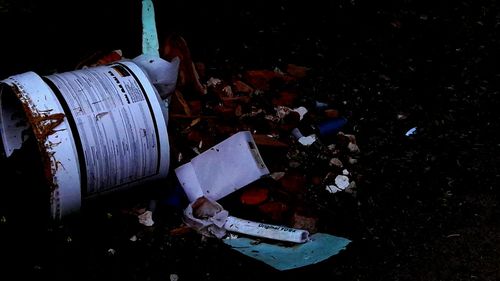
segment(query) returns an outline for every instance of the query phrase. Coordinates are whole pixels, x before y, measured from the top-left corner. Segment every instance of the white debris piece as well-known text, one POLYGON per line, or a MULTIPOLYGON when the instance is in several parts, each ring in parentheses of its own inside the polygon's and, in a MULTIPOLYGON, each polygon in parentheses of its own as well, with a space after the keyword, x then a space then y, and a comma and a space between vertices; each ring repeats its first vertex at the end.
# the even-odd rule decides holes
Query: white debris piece
POLYGON ((275 67, 273 70, 274 72, 281 75, 285 75, 285 74, 279 67, 275 67))
MULTIPOLYGON (((329 185, 327 185, 325 189, 329 192, 331 193, 335 193, 341 191, 348 191, 346 190, 350 185, 349 179, 347 176, 343 175, 338 175, 335 179, 335 184, 329 185)), ((348 170, 343 170, 346 171, 348 170)))
POLYGON ((406 136, 410 136, 416 134, 417 128, 418 127, 414 127, 412 128, 405 133, 406 136))
POLYGON ((408 116, 405 114, 399 113, 399 115, 398 113, 396 117, 397 119, 398 120, 405 120, 408 116))
POLYGON ((329 163, 331 167, 332 166, 335 166, 341 168, 343 167, 343 164, 341 160, 337 158, 332 158, 329 163))
POLYGON ((307 108, 300 106, 302 107, 299 107, 292 110, 296 112, 300 115, 300 119, 298 120, 302 120, 304 116, 308 111, 307 108))
POLYGON ((250 131, 240 131, 197 156, 191 159, 191 161, 175 169, 176 175, 190 202, 191 202, 202 196, 207 196, 214 200, 220 199, 256 180, 270 173, 260 155, 256 144, 250 131))
POLYGON ((231 216, 228 216, 224 227, 226 230, 244 234, 259 237, 274 239, 282 241, 286 241, 298 243, 303 243, 309 241, 309 232, 306 230, 286 227, 286 226, 266 224, 263 223, 246 220, 231 216))
POLYGON ((170 274, 170 281, 178 281, 179 280, 179 276, 176 274, 170 274))
POLYGON ((349 185, 349 178, 347 176, 343 175, 338 175, 335 179, 335 185, 342 190, 345 190, 349 185))
POLYGON ((313 134, 306 137, 303 137, 299 138, 298 142, 305 146, 308 146, 312 144, 317 140, 316 135, 313 134))
POLYGON ((228 97, 232 97, 234 96, 233 93, 232 89, 230 85, 225 86, 222 90, 225 94, 228 97))
POLYGON ((352 142, 349 142, 348 147, 349 151, 352 153, 359 153, 360 151, 359 147, 357 146, 358 145, 352 142))
POLYGON ((207 82, 207 87, 217 86, 218 84, 222 83, 222 80, 217 78, 211 77, 207 82))
POLYGON ((342 174, 346 176, 348 176, 350 173, 347 169, 343 169, 342 174))
POLYGON ((349 184, 349 185, 345 190, 345 192, 352 194, 355 194, 356 192, 356 185, 355 181, 351 181, 349 184))
POLYGON ((230 233, 223 239, 235 239, 239 238, 239 235, 230 233))
POLYGON ((336 186, 334 185, 327 185, 326 188, 327 191, 331 193, 335 193, 341 191, 343 191, 336 186))
POLYGON ((348 161, 349 163, 349 164, 353 165, 357 163, 359 161, 355 158, 349 157, 348 161))
POLYGON ((138 236, 134 235, 132 237, 131 236, 129 240, 133 242, 136 242, 137 241, 137 237, 138 236))
POLYGON ((323 102, 317 101, 315 101, 315 107, 318 109, 322 109, 323 107, 323 109, 328 107, 328 104, 323 102))
POLYGON ((283 106, 278 106, 276 107, 275 108, 276 112, 276 116, 281 120, 282 119, 292 111, 289 107, 283 106))
POLYGON ((270 177, 277 181, 284 177, 285 173, 286 172, 275 172, 271 174, 270 177))
POLYGON ((152 218, 152 212, 148 210, 149 211, 146 211, 140 215, 138 216, 139 222, 140 223, 144 225, 149 227, 154 225, 154 222, 152 218))

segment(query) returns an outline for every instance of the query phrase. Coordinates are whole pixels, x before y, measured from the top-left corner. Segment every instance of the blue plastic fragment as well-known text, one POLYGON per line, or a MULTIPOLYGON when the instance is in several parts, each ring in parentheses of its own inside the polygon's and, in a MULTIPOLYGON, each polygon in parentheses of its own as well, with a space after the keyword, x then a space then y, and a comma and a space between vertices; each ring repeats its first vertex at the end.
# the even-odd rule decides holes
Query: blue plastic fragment
POLYGON ((323 122, 318 125, 320 135, 322 136, 326 136, 331 135, 336 133, 347 123, 347 119, 343 117, 332 119, 323 122))
POLYGON ((224 243, 230 246, 235 250, 245 255, 261 261, 279 270, 287 270, 301 267, 317 263, 337 254, 347 246, 351 241, 345 238, 335 236, 323 233, 317 233, 309 237, 311 240, 307 242, 288 247, 275 244, 263 243, 259 243, 255 240, 247 238, 223 239, 224 243))

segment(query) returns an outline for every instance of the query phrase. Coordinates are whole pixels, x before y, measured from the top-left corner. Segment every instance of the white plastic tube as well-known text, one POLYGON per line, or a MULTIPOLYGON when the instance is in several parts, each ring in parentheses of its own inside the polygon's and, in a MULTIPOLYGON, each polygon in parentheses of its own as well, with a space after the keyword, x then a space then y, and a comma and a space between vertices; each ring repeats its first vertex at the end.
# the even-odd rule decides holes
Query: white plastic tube
POLYGON ((305 230, 300 229, 296 229, 282 226, 267 224, 246 220, 231 216, 228 216, 227 220, 223 227, 228 231, 259 237, 267 238, 276 240, 293 242, 298 243, 303 243, 308 241, 309 237, 309 232, 305 230))

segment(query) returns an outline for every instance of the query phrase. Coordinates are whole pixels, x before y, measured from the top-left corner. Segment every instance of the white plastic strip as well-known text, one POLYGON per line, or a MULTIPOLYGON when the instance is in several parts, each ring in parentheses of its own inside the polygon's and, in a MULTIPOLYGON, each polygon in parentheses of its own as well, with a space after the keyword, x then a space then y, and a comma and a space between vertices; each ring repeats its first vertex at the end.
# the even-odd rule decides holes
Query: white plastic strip
POLYGON ((253 236, 272 239, 276 240, 293 242, 298 243, 303 243, 308 241, 309 236, 309 232, 305 230, 286 227, 282 226, 267 224, 246 220, 231 216, 229 216, 226 221, 224 228, 229 231, 234 232, 245 234, 253 236))

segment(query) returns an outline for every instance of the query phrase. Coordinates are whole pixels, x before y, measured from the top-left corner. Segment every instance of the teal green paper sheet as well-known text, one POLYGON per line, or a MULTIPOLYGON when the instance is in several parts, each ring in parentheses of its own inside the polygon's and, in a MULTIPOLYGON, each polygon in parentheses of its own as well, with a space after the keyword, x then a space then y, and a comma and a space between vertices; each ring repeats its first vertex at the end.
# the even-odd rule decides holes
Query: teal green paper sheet
POLYGON ((159 45, 156 27, 154 7, 152 0, 142 0, 142 14, 143 34, 142 49, 142 53, 146 55, 150 55, 155 57, 159 57, 159 45))
POLYGON ((317 263, 337 254, 347 246, 351 241, 345 238, 322 233, 318 233, 311 236, 310 241, 290 247, 286 247, 273 244, 263 243, 258 243, 254 240, 248 238, 224 239, 223 242, 243 254, 261 261, 279 270, 287 270, 317 263))

